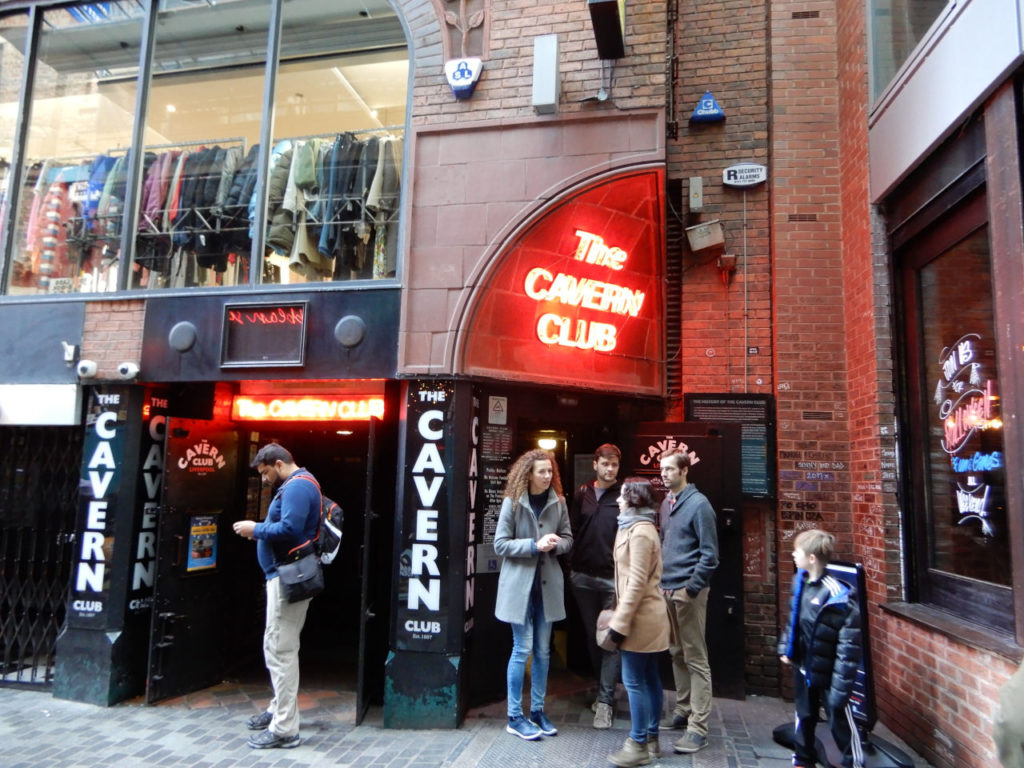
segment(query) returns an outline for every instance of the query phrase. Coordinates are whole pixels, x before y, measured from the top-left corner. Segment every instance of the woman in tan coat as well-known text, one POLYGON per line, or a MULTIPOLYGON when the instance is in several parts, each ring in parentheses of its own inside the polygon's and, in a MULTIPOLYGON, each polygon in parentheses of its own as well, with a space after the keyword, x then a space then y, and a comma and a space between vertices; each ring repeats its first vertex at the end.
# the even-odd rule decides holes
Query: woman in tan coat
POLYGON ((627 692, 631 713, 631 730, 622 750, 609 756, 610 763, 626 768, 649 764, 652 757, 659 757, 658 729, 663 700, 663 691, 658 668, 658 654, 669 648, 669 626, 659 585, 662 571, 660 539, 655 524, 655 498, 650 482, 633 476, 623 482, 618 500, 620 514, 618 518, 619 528, 614 545, 615 577, 617 604, 609 625, 611 638, 619 645, 622 662, 622 680, 627 692))

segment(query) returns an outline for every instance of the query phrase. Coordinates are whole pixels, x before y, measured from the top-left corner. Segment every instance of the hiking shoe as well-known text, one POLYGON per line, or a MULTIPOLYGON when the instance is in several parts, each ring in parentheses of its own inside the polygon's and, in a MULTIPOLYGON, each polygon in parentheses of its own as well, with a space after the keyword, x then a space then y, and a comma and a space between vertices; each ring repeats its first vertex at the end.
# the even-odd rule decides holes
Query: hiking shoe
POLYGON ((608 759, 612 764, 621 768, 634 768, 637 766, 647 765, 652 761, 645 744, 638 743, 631 738, 627 738, 622 749, 618 752, 609 755, 608 759))
POLYGON ((263 730, 268 728, 274 716, 269 711, 265 711, 261 713, 250 717, 247 722, 247 728, 250 730, 263 730))
POLYGON ((592 726, 596 729, 608 729, 612 727, 613 719, 613 711, 612 706, 606 703, 599 702, 596 707, 592 726))
POLYGON ((661 749, 658 735, 649 733, 647 739, 646 745, 648 754, 651 759, 659 759, 661 756, 661 749))
POLYGON ((278 748, 293 748, 298 746, 301 742, 301 736, 297 733, 290 736, 280 736, 267 729, 255 734, 248 739, 248 746, 255 749, 278 748))
POLYGON ((662 720, 659 725, 660 729, 675 730, 686 730, 688 723, 688 716, 675 713, 671 713, 662 720))
POLYGON ((521 715, 514 717, 509 717, 506 731, 525 740, 536 740, 541 738, 542 734, 541 730, 532 722, 521 715))
POLYGON ((680 739, 674 743, 673 748, 676 753, 693 753, 705 748, 708 744, 708 740, 706 736, 697 733, 693 731, 687 730, 680 739))
POLYGON ((532 711, 530 714, 530 720, 540 731, 544 736, 553 736, 558 734, 557 729, 543 711, 532 711))

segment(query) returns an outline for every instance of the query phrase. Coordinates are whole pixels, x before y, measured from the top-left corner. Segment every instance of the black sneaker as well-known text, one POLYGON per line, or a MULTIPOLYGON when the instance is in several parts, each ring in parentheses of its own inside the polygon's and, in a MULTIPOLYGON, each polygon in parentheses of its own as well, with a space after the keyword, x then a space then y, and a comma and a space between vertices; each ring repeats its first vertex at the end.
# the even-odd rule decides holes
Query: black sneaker
POLYGON ((248 746, 255 749, 278 748, 293 748, 299 746, 301 739, 300 735, 297 733, 291 736, 279 736, 268 729, 256 734, 255 734, 248 739, 248 746))
POLYGON ((272 722, 273 716, 270 712, 265 711, 261 713, 250 717, 247 722, 247 728, 251 730, 264 730, 269 727, 270 723, 272 722))

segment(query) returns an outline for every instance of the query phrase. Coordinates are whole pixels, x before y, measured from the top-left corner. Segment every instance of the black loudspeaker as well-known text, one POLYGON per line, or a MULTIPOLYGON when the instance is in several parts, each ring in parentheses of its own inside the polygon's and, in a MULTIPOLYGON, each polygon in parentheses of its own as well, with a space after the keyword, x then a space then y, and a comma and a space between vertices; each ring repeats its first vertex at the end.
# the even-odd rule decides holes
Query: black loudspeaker
POLYGON ((588 0, 588 5, 592 21, 599 59, 616 59, 624 57, 623 21, 620 12, 619 0, 588 0))

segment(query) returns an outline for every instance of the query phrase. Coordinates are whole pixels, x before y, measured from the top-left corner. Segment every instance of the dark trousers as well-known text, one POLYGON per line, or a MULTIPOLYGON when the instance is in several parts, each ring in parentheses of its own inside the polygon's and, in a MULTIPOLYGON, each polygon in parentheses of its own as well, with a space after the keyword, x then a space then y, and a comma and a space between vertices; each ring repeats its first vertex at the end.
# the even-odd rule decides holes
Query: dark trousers
POLYGON ((570 583, 580 614, 592 666, 598 678, 598 700, 603 703, 613 705, 616 685, 621 675, 621 661, 618 651, 605 651, 597 646, 595 636, 598 615, 602 609, 614 607, 615 593, 614 581, 572 571, 570 575, 570 583))
MULTIPOLYGON (((810 688, 803 673, 794 665, 794 694, 796 713, 796 719, 794 737, 794 765, 812 768, 817 764, 817 755, 814 735, 824 692, 817 688, 810 688)), ((838 749, 842 755, 842 765, 846 768, 863 768, 863 749, 850 705, 847 701, 839 711, 833 711, 826 706, 826 712, 831 733, 838 749)))

